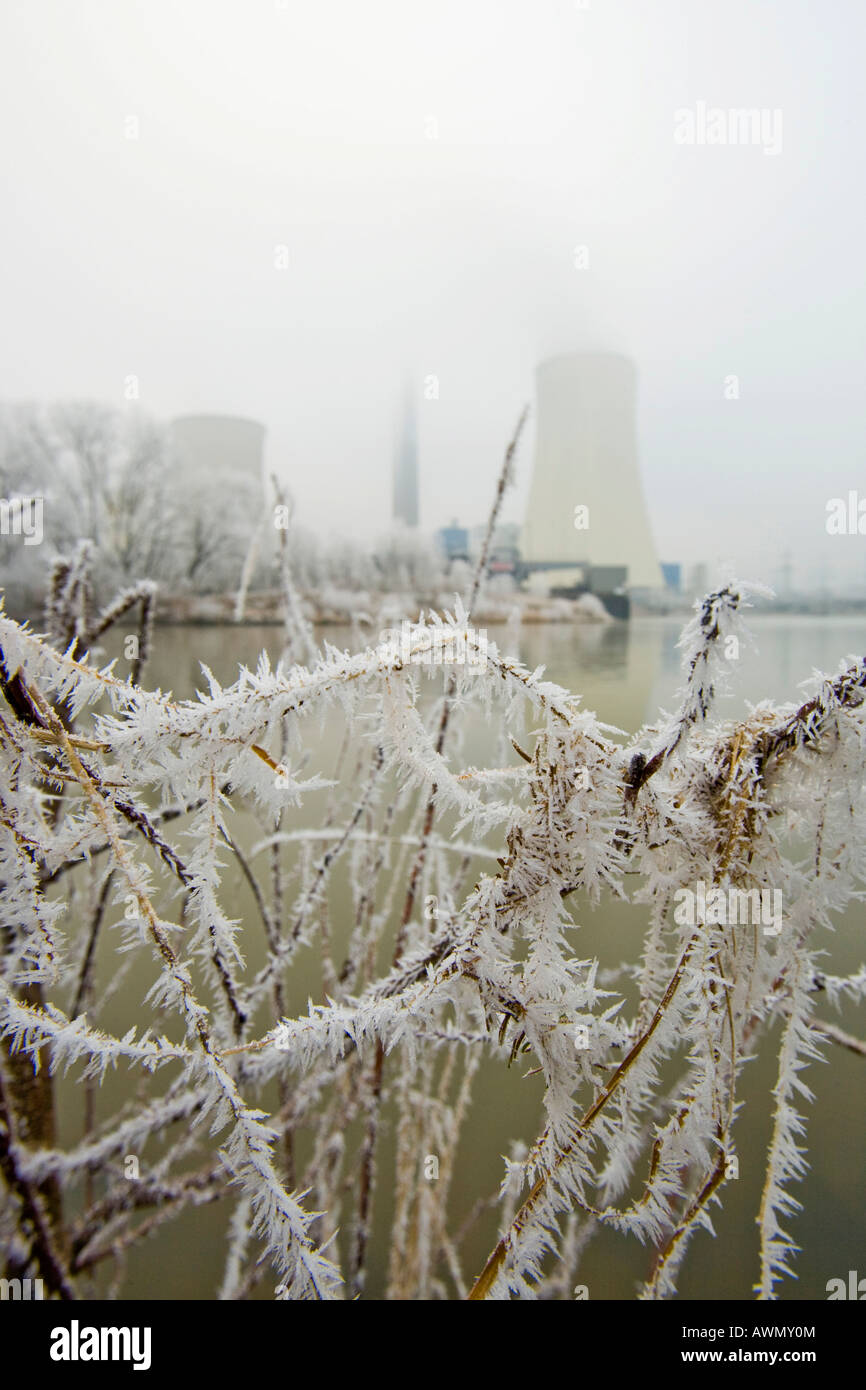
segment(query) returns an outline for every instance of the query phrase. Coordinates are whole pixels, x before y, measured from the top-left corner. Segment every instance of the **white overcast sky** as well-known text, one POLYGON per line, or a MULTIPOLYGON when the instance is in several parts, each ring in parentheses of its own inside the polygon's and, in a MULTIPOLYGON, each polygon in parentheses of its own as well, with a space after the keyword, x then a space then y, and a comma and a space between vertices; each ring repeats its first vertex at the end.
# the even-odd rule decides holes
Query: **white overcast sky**
MULTIPOLYGON (((826 537, 825 501, 866 485, 864 462, 864 170, 866 6, 855 0, 589 0, 312 0, 4 0, 0 9, 0 149, 4 197, 0 236, 3 319, 0 395, 4 399, 98 398, 122 403, 124 377, 139 376, 142 406, 161 416, 205 410, 250 415, 267 424, 269 462, 288 475, 307 526, 369 538, 388 522, 393 447, 405 379, 439 376, 439 400, 419 403, 422 525, 483 519, 504 444, 544 355, 578 348, 628 352, 639 367, 639 441, 644 483, 660 559, 731 559, 740 570, 773 583, 785 548, 802 578, 866 573, 866 537, 826 537), (782 150, 676 145, 673 114, 702 100, 712 106, 781 109, 782 150), (740 400, 724 400, 724 378, 739 376, 740 400), (274 268, 274 246, 289 246, 289 269, 274 268), (588 246, 589 268, 574 268, 574 246, 588 246), (128 117, 139 119, 139 139, 126 139, 128 117)), ((532 458, 530 432, 505 516, 520 520, 532 458)))

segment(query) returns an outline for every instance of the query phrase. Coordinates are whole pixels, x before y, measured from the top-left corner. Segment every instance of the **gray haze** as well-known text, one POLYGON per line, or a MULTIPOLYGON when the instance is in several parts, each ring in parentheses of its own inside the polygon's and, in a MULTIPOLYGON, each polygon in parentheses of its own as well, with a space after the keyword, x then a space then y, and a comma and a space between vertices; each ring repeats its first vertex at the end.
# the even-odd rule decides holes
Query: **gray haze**
MULTIPOLYGON (((407 377, 418 396, 423 527, 482 520, 505 442, 543 356, 576 348, 627 352, 639 366, 639 457, 660 559, 730 561, 747 576, 775 582, 785 549, 799 581, 866 584, 866 536, 827 537, 825 502, 866 483, 863 455, 864 310, 863 65, 866 9, 854 0, 662 0, 521 0, 324 0, 316 5, 295 0, 5 0, 0 21, 0 143, 5 197, 1 233, 4 323, 0 383, 2 400, 89 397, 122 403, 125 378, 138 376, 141 407, 161 416, 211 410, 253 416, 268 425, 268 462, 289 477, 304 525, 368 538, 389 524, 392 462, 407 377), (782 111, 781 149, 676 144, 674 112, 697 105, 782 111), (724 399, 725 377, 739 377, 739 400, 724 399), (423 380, 438 376, 439 399, 424 400, 423 380), (586 246, 589 266, 575 268, 575 247, 586 246), (288 268, 274 266, 278 246, 288 247, 288 268)), ((532 451, 528 433, 504 519, 522 519, 532 451)))

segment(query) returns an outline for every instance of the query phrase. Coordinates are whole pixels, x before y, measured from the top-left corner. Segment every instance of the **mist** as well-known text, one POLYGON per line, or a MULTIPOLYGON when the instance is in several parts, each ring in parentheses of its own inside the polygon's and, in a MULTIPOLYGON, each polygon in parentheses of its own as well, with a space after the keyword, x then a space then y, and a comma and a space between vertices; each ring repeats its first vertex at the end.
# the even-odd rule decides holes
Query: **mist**
MULTIPOLYGON (((466 4, 232 3, 39 2, 4 6, 0 52, 0 136, 6 197, 1 239, 5 321, 0 378, 2 400, 92 398, 125 405, 125 382, 137 379, 138 407, 163 418, 199 410, 251 416, 267 425, 267 465, 289 481, 303 525, 333 535, 372 537, 390 521, 390 474, 406 386, 418 402, 421 528, 483 520, 504 445, 523 404, 534 399, 534 367, 549 354, 582 349, 627 353, 639 369, 639 456, 658 557, 725 562, 772 584, 785 556, 798 582, 866 586, 862 538, 827 536, 826 506, 862 479, 863 278, 864 208, 860 176, 864 11, 852 3, 713 3, 545 0, 530 7, 507 0, 466 4), (677 114, 701 104, 781 113, 778 147, 677 143, 677 114)), ((503 519, 522 521, 532 459, 532 417, 503 519)))

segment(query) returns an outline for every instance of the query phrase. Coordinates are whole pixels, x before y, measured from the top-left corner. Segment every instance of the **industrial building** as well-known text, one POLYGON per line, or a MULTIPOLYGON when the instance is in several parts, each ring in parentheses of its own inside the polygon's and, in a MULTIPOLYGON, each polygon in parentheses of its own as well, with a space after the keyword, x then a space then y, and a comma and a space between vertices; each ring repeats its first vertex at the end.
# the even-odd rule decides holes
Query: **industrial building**
POLYGON ((594 592, 603 598, 618 591, 659 590, 664 583, 654 544, 638 464, 636 437, 637 371, 625 355, 601 353, 573 353, 545 360, 536 370, 537 398, 535 459, 522 538, 522 570, 531 588, 543 592, 594 592))
POLYGON ((264 490, 263 476, 265 427, 256 421, 240 417, 207 414, 181 416, 172 420, 170 427, 172 441, 180 466, 189 470, 189 477, 206 485, 210 479, 216 484, 243 479, 247 484, 254 483, 264 490))

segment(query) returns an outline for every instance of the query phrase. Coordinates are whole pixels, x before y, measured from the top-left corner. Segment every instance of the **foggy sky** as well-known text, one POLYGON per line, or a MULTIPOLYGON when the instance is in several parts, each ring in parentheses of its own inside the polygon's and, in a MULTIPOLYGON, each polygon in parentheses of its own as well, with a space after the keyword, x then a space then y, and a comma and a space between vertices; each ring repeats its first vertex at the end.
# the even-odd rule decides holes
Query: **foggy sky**
MULTIPOLYGON (((162 417, 208 410, 252 416, 268 426, 268 463, 288 476, 305 526, 368 538, 389 523, 391 466, 407 378, 418 396, 422 526, 483 520, 505 444, 543 356, 576 349, 626 351, 639 367, 639 458, 660 559, 730 561, 743 574, 773 583, 785 549, 800 580, 866 577, 866 537, 827 537, 825 502, 866 484, 864 458, 864 7, 855 0, 591 0, 589 9, 573 0, 306 0, 5 0, 0 11, 0 142, 5 200, 0 236, 3 289, 1 399, 97 398, 122 403, 125 377, 138 375, 143 407, 162 417), (782 111, 782 149, 677 145, 674 112, 701 103, 782 111), (438 376, 439 400, 423 400, 422 382, 438 376), (739 377, 740 399, 724 399, 725 377, 739 377), (588 247, 589 268, 575 269, 575 246, 588 247), (286 245, 288 269, 275 268, 275 247, 286 245)), ((529 429, 504 519, 521 520, 533 453, 529 429)))

